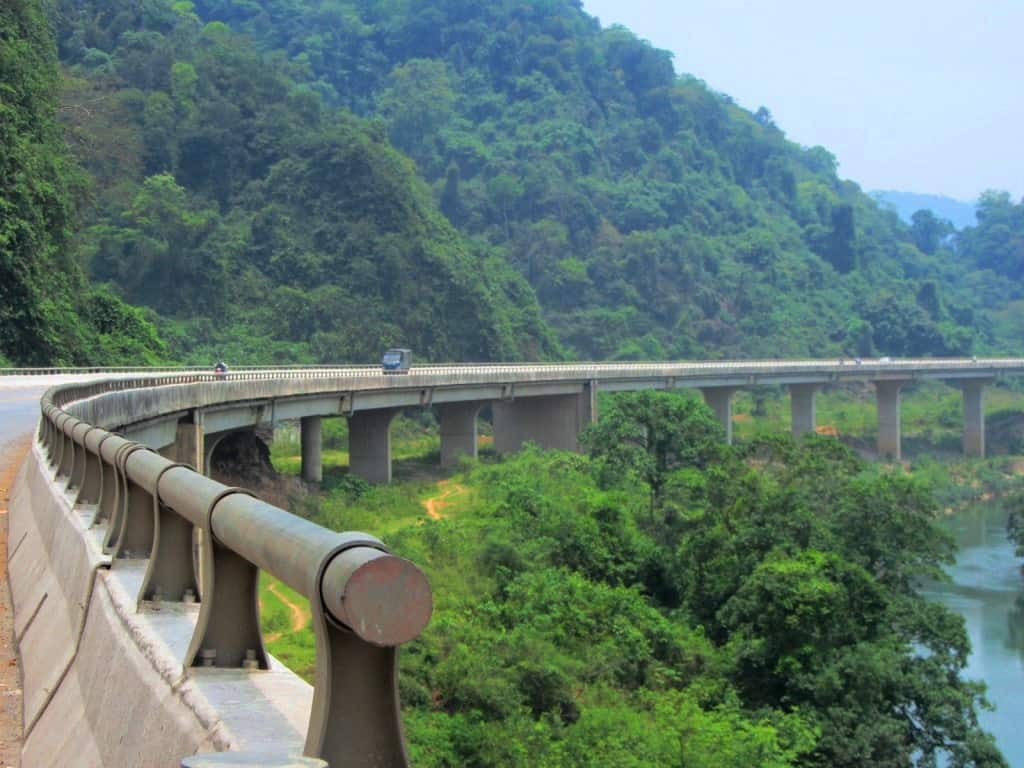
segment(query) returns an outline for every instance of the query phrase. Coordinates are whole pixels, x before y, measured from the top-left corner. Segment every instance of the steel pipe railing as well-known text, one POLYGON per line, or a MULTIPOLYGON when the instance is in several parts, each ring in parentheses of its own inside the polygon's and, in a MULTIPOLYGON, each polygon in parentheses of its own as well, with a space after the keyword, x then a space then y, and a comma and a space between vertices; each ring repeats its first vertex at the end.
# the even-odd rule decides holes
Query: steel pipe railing
POLYGON ((247 490, 227 487, 149 449, 73 416, 60 406, 130 388, 211 380, 205 374, 97 382, 52 390, 43 398, 39 440, 55 477, 67 476, 68 486, 78 488, 77 501, 96 506, 91 524, 107 526, 102 539, 116 570, 119 560, 145 558, 146 572, 136 600, 140 610, 164 602, 199 603, 199 620, 182 664, 186 673, 197 667, 231 667, 255 671, 270 668, 259 627, 258 574, 263 569, 309 599, 317 643, 317 663, 313 704, 305 751, 308 757, 324 757, 331 766, 407 766, 397 695, 397 646, 414 639, 428 622, 432 608, 431 592, 423 573, 409 561, 389 553, 381 541, 365 533, 336 533, 252 497, 247 490), (201 545, 197 564, 192 547, 197 537, 201 545))

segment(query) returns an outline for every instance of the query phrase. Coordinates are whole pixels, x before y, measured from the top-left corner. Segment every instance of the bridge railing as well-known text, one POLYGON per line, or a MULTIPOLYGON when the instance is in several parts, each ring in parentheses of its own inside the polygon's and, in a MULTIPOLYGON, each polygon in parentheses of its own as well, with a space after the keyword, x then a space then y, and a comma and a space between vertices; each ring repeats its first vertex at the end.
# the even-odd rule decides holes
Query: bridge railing
POLYGON ((51 389, 43 398, 39 440, 55 477, 75 492, 75 504, 92 505, 92 525, 106 525, 103 548, 115 561, 146 559, 146 571, 136 599, 140 608, 171 602, 199 602, 198 622, 183 661, 184 671, 197 667, 269 669, 259 624, 258 575, 262 569, 309 599, 317 649, 312 710, 304 750, 307 756, 325 758, 331 766, 408 766, 397 698, 397 647, 416 637, 429 620, 433 600, 425 576, 412 562, 391 554, 379 539, 360 532, 334 532, 259 500, 243 489, 227 487, 147 448, 75 417, 61 407, 73 401, 126 389, 213 380, 212 374, 189 374, 104 381, 51 389))
MULTIPOLYGON (((802 372, 827 371, 851 375, 873 373, 940 370, 958 371, 991 369, 1020 371, 1024 366, 1022 358, 995 358, 975 359, 957 358, 887 359, 834 359, 777 360, 769 359, 639 362, 507 363, 427 363, 414 366, 409 373, 427 375, 463 374, 476 371, 484 374, 531 373, 548 375, 561 374, 575 378, 585 378, 592 375, 641 375, 645 372, 656 374, 671 371, 684 375, 698 375, 702 373, 757 373, 765 370, 802 372)), ((282 378, 343 378, 382 374, 380 365, 358 364, 325 364, 319 365, 236 366, 224 374, 213 374, 209 367, 89 367, 67 368, 0 368, 0 376, 117 374, 123 376, 122 382, 129 380, 149 379, 147 386, 220 380, 237 381, 282 378)), ((123 383, 124 389, 139 385, 123 383)), ((402 380, 402 376, 388 376, 394 380, 402 380)))

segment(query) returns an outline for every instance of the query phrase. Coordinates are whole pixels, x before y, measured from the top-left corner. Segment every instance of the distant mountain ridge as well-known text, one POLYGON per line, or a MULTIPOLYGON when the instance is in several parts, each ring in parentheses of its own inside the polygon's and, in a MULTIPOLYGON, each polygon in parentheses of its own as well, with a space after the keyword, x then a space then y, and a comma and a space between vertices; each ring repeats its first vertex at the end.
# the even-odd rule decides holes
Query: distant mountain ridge
POLYGON ((958 229, 976 225, 976 203, 966 202, 945 196, 894 190, 874 190, 869 193, 876 201, 896 212, 904 222, 910 224, 913 213, 920 210, 931 210, 938 218, 948 220, 958 229))

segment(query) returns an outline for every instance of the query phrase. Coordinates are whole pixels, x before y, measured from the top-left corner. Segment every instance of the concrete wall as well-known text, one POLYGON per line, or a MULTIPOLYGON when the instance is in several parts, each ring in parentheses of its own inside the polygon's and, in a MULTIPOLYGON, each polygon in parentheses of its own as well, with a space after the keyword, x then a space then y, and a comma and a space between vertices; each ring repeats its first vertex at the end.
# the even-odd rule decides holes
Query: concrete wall
POLYGON ((204 751, 255 750, 282 756, 301 754, 312 698, 312 688, 274 660, 271 670, 183 669, 181 660, 196 623, 197 606, 164 605, 137 610, 137 595, 146 561, 109 561, 100 550, 103 527, 89 527, 94 508, 74 506, 61 481, 55 483, 37 444, 19 472, 11 497, 9 551, 16 638, 23 665, 26 728, 21 764, 27 768, 65 767, 176 768, 184 756, 204 751))

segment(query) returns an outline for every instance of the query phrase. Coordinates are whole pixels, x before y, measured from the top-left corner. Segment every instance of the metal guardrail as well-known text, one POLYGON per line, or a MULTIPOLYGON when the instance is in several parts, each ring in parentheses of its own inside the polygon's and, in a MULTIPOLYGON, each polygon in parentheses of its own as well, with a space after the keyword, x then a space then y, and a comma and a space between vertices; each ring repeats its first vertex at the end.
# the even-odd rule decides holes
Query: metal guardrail
MULTIPOLYGON (((435 363, 414 366, 409 373, 428 375, 462 374, 478 371, 482 373, 512 373, 565 374, 577 378, 607 375, 628 375, 672 371, 680 375, 707 373, 750 373, 767 371, 828 372, 851 375, 872 372, 912 372, 916 370, 981 370, 993 368, 1024 371, 1024 358, 1007 357, 982 359, 946 358, 897 359, 886 361, 875 359, 852 360, 844 358, 791 360, 766 359, 676 362, 638 362, 618 363, 596 362, 554 363, 435 363)), ((226 374, 213 374, 209 367, 184 366, 174 367, 0 368, 0 376, 125 374, 157 376, 200 376, 193 381, 264 379, 282 377, 314 378, 345 377, 381 373, 380 365, 362 364, 325 364, 297 366, 235 366, 226 374)))
POLYGON ((413 563, 390 553, 379 539, 359 532, 336 533, 257 499, 244 489, 226 487, 145 447, 78 419, 60 407, 78 399, 126 389, 216 379, 210 374, 189 374, 165 377, 115 380, 53 388, 44 395, 38 438, 57 480, 67 478, 67 488, 76 490, 75 503, 96 505, 92 525, 105 525, 104 550, 114 558, 148 559, 137 604, 200 601, 198 623, 183 662, 184 667, 270 668, 259 625, 258 572, 263 569, 309 599, 317 651, 313 703, 304 751, 307 756, 325 758, 330 766, 408 766, 402 734, 397 689, 397 647, 416 637, 429 620, 433 600, 425 576, 413 563), (200 544, 197 564, 193 551, 195 531, 200 544))

